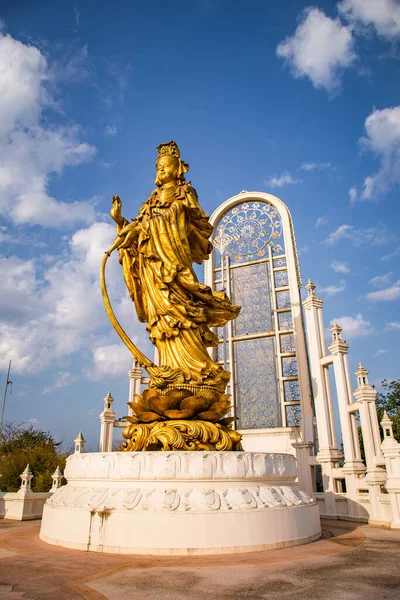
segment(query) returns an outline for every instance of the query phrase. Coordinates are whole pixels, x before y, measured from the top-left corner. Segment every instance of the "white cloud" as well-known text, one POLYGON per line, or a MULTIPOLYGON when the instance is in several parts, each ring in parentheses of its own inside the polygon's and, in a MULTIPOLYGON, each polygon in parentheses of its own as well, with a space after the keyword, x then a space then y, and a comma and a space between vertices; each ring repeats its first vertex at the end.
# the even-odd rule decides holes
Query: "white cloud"
POLYGON ((385 330, 391 331, 389 330, 396 331, 400 331, 400 322, 390 322, 386 324, 385 330))
MULTIPOLYGON (((84 348, 96 348, 109 342, 103 328, 109 331, 109 325, 102 301, 99 285, 99 265, 104 252, 111 244, 115 237, 115 228, 111 224, 97 223, 88 228, 79 230, 71 237, 67 252, 37 269, 33 261, 22 261, 13 257, 4 260, 0 266, 4 283, 0 297, 0 362, 6 363, 11 357, 14 371, 27 373, 42 370, 53 364, 63 365, 66 357, 84 348)), ((117 257, 113 255, 107 265, 107 279, 110 296, 117 316, 126 327, 127 333, 142 336, 141 345, 147 344, 147 339, 135 316, 133 304, 127 295, 117 257)))
POLYGON ((117 133, 117 127, 114 125, 108 125, 110 124, 106 125, 104 132, 104 135, 109 136, 115 136, 117 133))
POLYGON ((382 256, 381 260, 384 261, 390 260, 390 259, 399 255, 400 253, 400 246, 398 246, 394 251, 383 256, 382 256))
POLYGON ((55 378, 54 385, 44 388, 42 393, 47 394, 51 393, 56 390, 66 387, 72 384, 76 380, 76 376, 71 373, 67 371, 60 371, 55 378))
POLYGON ((341 261, 332 260, 331 264, 331 268, 336 272, 345 274, 350 273, 350 269, 347 265, 347 264, 341 261))
POLYGON ((365 122, 365 127, 366 135, 360 139, 360 144, 363 149, 374 152, 380 161, 380 168, 376 173, 365 178, 361 195, 361 200, 377 199, 389 191, 395 185, 400 185, 400 105, 380 110, 374 110, 367 118, 365 122))
POLYGON ((317 218, 316 225, 315 225, 318 229, 321 226, 325 225, 329 222, 328 221, 324 216, 317 218))
POLYGON ((353 246, 358 247, 366 244, 375 246, 384 244, 390 241, 391 237, 384 225, 378 224, 377 226, 368 228, 355 228, 353 225, 343 224, 334 231, 329 234, 325 241, 326 245, 333 245, 344 240, 347 240, 351 242, 353 246))
POLYGON ((397 300, 400 296, 400 279, 391 286, 387 288, 377 291, 368 293, 367 298, 375 302, 382 301, 390 301, 397 300))
POLYGON ((354 186, 350 188, 348 193, 351 205, 354 205, 357 199, 358 195, 356 187, 354 187, 354 186))
POLYGON ((351 232, 353 231, 354 227, 350 225, 344 224, 339 227, 327 237, 326 242, 329 245, 333 245, 343 239, 347 239, 351 238, 351 232))
POLYGON ((311 171, 316 171, 314 170, 320 171, 324 169, 330 168, 332 166, 330 162, 307 162, 309 163, 304 163, 300 166, 300 170, 303 170, 308 172, 311 171))
POLYGON ((47 226, 59 226, 79 221, 90 222, 94 217, 94 210, 91 202, 62 202, 48 195, 49 179, 52 173, 61 174, 65 167, 79 164, 91 158, 95 151, 93 147, 79 139, 80 130, 77 126, 50 125, 46 114, 46 122, 43 117, 44 110, 55 106, 55 100, 48 88, 53 82, 53 75, 43 54, 33 46, 26 45, 7 35, 0 35, 0 119, 0 214, 10 216, 16 224, 37 224, 47 226))
POLYGON ((400 36, 400 3, 396 0, 342 0, 337 6, 339 13, 355 26, 373 27, 377 34, 388 39, 393 39, 400 36))
POLYGON ((279 176, 273 176, 269 178, 269 179, 265 181, 265 186, 274 188, 277 187, 282 187, 285 185, 296 184, 301 183, 301 179, 294 179, 292 175, 286 171, 279 176))
POLYGON ((100 346, 93 350, 94 368, 91 374, 93 379, 98 379, 105 376, 108 378, 111 376, 118 377, 122 375, 126 375, 132 366, 132 357, 129 351, 122 343, 103 346, 100 346))
POLYGON ((341 74, 344 69, 352 66, 357 57, 354 51, 354 43, 351 28, 343 25, 338 19, 330 19, 321 9, 310 7, 303 12, 302 19, 293 36, 288 37, 279 44, 276 50, 278 56, 284 59, 289 66, 295 78, 308 77, 315 88, 323 88, 332 93, 339 89, 341 74))
POLYGON ((321 295, 326 295, 324 296, 330 297, 342 292, 346 289, 346 285, 345 281, 342 280, 338 285, 332 285, 324 287, 318 287, 318 290, 321 295))
POLYGON ((376 276, 371 279, 370 279, 369 283, 374 287, 378 288, 387 286, 390 284, 392 277, 392 272, 390 272, 380 276, 376 276))
POLYGON ((342 335, 343 339, 349 339, 361 336, 365 336, 370 334, 373 329, 369 321, 364 319, 361 313, 358 313, 355 317, 349 316, 344 316, 331 320, 331 326, 336 321, 342 329, 343 333, 342 335))
POLYGON ((374 355, 376 357, 383 355, 389 352, 389 350, 387 349, 381 349, 377 351, 374 355))

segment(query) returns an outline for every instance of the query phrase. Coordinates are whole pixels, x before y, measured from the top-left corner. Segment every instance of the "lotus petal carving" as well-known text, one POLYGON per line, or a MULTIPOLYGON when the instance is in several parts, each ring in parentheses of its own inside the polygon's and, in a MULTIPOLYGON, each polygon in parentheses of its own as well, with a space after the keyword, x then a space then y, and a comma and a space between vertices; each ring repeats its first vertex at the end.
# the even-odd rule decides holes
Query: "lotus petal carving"
MULTIPOLYGON (((134 414, 127 420, 133 424, 142 422, 147 423, 154 421, 175 420, 188 420, 195 419, 207 421, 218 421, 230 411, 231 407, 229 400, 230 396, 229 394, 220 395, 214 391, 209 389, 201 389, 194 394, 192 390, 174 388, 161 393, 160 391, 152 389, 144 389, 142 396, 135 395, 135 401, 128 403, 134 414)), ((223 423, 225 425, 233 422, 234 418, 230 418, 223 423)))
POLYGON ((170 419, 175 420, 190 419, 195 415, 195 411, 192 409, 185 409, 181 410, 169 410, 165 412, 165 415, 170 419))

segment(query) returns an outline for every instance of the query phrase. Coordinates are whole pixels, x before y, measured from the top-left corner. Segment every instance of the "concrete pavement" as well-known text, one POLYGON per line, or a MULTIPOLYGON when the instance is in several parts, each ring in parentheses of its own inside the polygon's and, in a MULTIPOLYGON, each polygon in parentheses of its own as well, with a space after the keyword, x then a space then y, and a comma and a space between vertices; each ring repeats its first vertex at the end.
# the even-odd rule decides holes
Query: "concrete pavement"
POLYGON ((308 545, 251 554, 193 557, 159 557, 88 553, 49 546, 38 539, 40 523, 0 521, 0 600, 75 600, 83 598, 87 600, 216 600, 307 600, 400 600, 400 532, 342 522, 323 521, 324 538, 308 545))

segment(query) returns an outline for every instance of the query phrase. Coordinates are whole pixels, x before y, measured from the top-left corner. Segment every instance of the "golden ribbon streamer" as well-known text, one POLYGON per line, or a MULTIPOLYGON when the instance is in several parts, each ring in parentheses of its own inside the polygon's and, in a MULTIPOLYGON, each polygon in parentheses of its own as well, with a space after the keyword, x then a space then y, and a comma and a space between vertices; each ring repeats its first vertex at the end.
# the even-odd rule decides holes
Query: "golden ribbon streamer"
POLYGON ((135 346, 118 321, 112 308, 108 294, 105 277, 105 269, 108 258, 121 242, 121 238, 118 237, 112 246, 106 251, 101 263, 100 274, 100 287, 106 312, 112 325, 124 343, 140 366, 147 370, 158 367, 148 358, 135 346))

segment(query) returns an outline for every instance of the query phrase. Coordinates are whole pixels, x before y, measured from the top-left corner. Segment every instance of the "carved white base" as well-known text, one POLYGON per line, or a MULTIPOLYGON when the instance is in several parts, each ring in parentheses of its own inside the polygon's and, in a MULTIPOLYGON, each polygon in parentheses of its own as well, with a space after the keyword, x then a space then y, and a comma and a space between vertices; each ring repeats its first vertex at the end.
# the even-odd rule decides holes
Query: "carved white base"
POLYGON ((318 505, 295 483, 296 465, 293 455, 240 452, 153 452, 121 453, 74 454, 68 458, 65 474, 68 484, 62 487, 47 500, 44 510, 40 538, 47 543, 78 549, 119 553, 185 555, 248 552, 306 543, 319 538, 321 533, 318 505))

